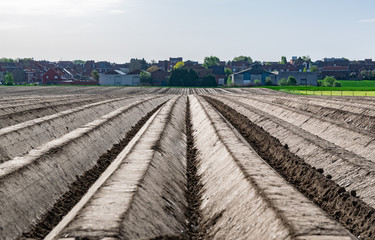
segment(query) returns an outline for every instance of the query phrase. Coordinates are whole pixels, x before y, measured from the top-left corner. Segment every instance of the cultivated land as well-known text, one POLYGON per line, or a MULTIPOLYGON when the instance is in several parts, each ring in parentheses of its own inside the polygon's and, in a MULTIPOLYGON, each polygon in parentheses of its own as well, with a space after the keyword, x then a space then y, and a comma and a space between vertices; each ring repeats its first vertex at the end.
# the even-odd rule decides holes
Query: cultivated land
POLYGON ((338 97, 293 95, 266 89, 207 89, 94 87, 7 87, 0 90, 0 239, 7 239, 207 239, 287 239, 310 240, 375 239, 375 97, 338 97))

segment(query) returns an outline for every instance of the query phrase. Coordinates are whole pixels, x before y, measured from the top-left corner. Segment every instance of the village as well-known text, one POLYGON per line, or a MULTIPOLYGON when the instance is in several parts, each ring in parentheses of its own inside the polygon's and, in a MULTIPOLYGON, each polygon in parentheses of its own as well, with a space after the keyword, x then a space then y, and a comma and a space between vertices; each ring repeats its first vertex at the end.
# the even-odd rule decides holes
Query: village
POLYGON ((288 60, 283 56, 279 62, 265 62, 253 61, 250 57, 240 56, 230 61, 222 61, 213 55, 205 58, 203 63, 189 60, 184 61, 183 57, 171 58, 167 60, 152 61, 148 62, 144 59, 132 59, 127 63, 119 64, 106 61, 84 61, 80 60, 51 62, 46 60, 40 61, 32 59, 0 59, 0 82, 4 85, 4 79, 7 73, 11 73, 14 80, 14 85, 98 85, 125 86, 170 86, 169 79, 173 70, 180 68, 194 71, 199 78, 214 77, 216 81, 216 86, 243 86, 266 85, 278 85, 281 80, 292 76, 296 79, 297 85, 318 85, 318 80, 330 76, 340 80, 370 80, 374 78, 375 63, 372 59, 358 60, 349 60, 345 58, 324 58, 323 60, 313 61, 307 56, 299 57, 295 56, 288 60))

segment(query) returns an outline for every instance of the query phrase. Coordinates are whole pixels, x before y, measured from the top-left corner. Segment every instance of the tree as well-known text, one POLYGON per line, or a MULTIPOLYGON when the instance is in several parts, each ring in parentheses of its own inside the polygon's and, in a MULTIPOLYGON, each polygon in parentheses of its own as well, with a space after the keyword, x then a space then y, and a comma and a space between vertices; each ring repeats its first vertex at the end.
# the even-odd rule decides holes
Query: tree
POLYGON ((180 61, 181 62, 177 62, 173 68, 173 69, 177 69, 180 68, 184 66, 184 62, 180 61))
POLYGON ((289 76, 287 80, 287 85, 289 86, 293 86, 297 85, 297 81, 296 80, 293 76, 289 76))
POLYGON ((287 64, 287 60, 285 56, 282 56, 281 59, 280 64, 287 64))
POLYGON ((7 73, 4 78, 4 84, 10 86, 15 84, 14 80, 13 75, 12 73, 7 73))
POLYGON ((311 60, 310 56, 306 55, 308 56, 302 56, 302 60, 306 62, 311 62, 311 60))
POLYGON ((208 69, 209 67, 214 66, 218 66, 220 61, 221 60, 217 57, 215 56, 209 56, 211 57, 206 57, 204 58, 204 62, 202 66, 208 69))
POLYGON ((212 75, 210 74, 208 75, 202 79, 201 84, 201 86, 208 87, 217 87, 218 85, 216 81, 216 78, 212 75))
POLYGON ((194 86, 199 86, 200 84, 198 74, 193 69, 179 68, 173 70, 169 79, 169 85, 172 86, 181 86, 185 87, 194 86))
POLYGON ((253 62, 252 58, 249 56, 237 56, 239 57, 235 57, 233 60, 233 62, 241 61, 245 61, 249 64, 252 64, 253 62))
POLYGON ((225 68, 224 71, 226 77, 225 80, 225 84, 228 84, 229 78, 231 78, 232 70, 228 68, 225 68))
POLYGON ((261 84, 260 80, 256 79, 254 82, 255 86, 260 86, 261 84))
POLYGON ((304 66, 303 72, 307 72, 306 66, 305 68, 304 66))
POLYGON ((99 80, 99 75, 98 71, 95 70, 91 72, 91 75, 93 78, 94 79, 97 81, 99 80))
POLYGON ((342 86, 341 82, 337 81, 334 81, 332 86, 335 87, 341 87, 342 86))
POLYGON ((287 86, 288 84, 286 79, 284 78, 283 78, 277 83, 281 86, 287 86))
POLYGON ((73 60, 73 63, 77 65, 84 65, 86 62, 87 61, 81 60, 73 60))
POLYGON ((152 85, 152 80, 151 75, 150 73, 145 71, 141 71, 140 76, 140 82, 142 86, 148 86, 152 85))
POLYGON ((312 65, 310 68, 310 71, 313 72, 318 72, 318 67, 316 65, 312 65))
POLYGON ((336 80, 335 78, 331 76, 326 76, 328 77, 325 77, 322 83, 322 86, 327 87, 332 87, 334 83, 336 80))
POLYGON ((266 77, 265 81, 265 85, 268 86, 272 86, 273 84, 271 77, 266 77))

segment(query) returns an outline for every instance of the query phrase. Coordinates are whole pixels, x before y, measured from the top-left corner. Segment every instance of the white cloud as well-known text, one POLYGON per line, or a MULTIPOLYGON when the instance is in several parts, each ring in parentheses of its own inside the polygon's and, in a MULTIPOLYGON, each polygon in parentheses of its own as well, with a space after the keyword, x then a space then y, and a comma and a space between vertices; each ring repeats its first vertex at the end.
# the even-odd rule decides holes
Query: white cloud
POLYGON ((359 22, 364 23, 375 23, 375 18, 371 18, 373 19, 364 19, 359 21, 359 22))
MULTIPOLYGON (((36 15, 40 16, 47 15, 78 16, 85 16, 95 14, 112 14, 114 9, 118 9, 119 4, 124 1, 118 0, 31 0, 2 0, 0 3, 0 9, 2 9, 2 14, 11 15, 36 15)), ((118 13, 123 10, 119 9, 115 11, 118 13)))

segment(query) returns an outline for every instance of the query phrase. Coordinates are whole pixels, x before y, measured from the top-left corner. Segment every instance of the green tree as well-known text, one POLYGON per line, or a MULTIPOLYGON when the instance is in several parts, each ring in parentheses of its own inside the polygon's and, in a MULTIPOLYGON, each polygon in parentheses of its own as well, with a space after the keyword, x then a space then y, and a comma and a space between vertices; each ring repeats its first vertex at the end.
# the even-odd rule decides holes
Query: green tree
POLYGON ((208 87, 217 87, 218 85, 216 81, 216 79, 214 75, 210 74, 208 75, 201 80, 201 86, 208 87))
POLYGON ((181 62, 177 62, 173 68, 173 69, 177 69, 180 68, 184 66, 184 62, 180 61, 181 62))
POLYGON ((261 84, 260 80, 256 79, 254 82, 255 86, 260 86, 261 84))
POLYGON ((98 71, 95 70, 91 72, 91 75, 93 78, 94 79, 97 81, 99 80, 99 75, 98 71))
POLYGON ((233 60, 233 62, 241 61, 245 61, 249 63, 250 64, 254 63, 253 62, 252 58, 249 56, 237 56, 239 57, 235 57, 233 60))
POLYGON ((332 86, 335 87, 341 87, 342 86, 341 82, 337 81, 334 81, 332 86))
POLYGON ((15 84, 14 80, 13 75, 12 73, 6 73, 5 77, 4 78, 4 84, 10 86, 15 84))
POLYGON ((285 56, 282 56, 281 59, 280 64, 287 64, 287 60, 285 56))
POLYGON ((225 83, 223 84, 228 84, 229 79, 231 78, 232 70, 228 68, 225 68, 224 71, 226 78, 225 79, 225 83))
POLYGON ((288 84, 286 79, 284 78, 283 78, 277 83, 281 86, 287 86, 288 84))
POLYGON ((336 80, 335 78, 331 76, 326 76, 328 77, 325 77, 322 83, 322 86, 327 87, 332 87, 334 83, 336 80))
POLYGON ((266 77, 265 81, 265 85, 268 86, 272 86, 273 84, 271 77, 266 77))
POLYGON ((15 60, 10 58, 2 58, 1 57, 0 62, 4 62, 11 63, 15 62, 15 60))
POLYGON ((318 67, 316 65, 312 65, 310 68, 310 71, 313 72, 318 72, 318 67))
POLYGON ((181 68, 173 70, 169 79, 169 85, 172 86, 181 86, 186 87, 195 86, 199 86, 200 84, 199 78, 197 72, 192 69, 181 68))
POLYGON ((306 62, 311 62, 311 60, 310 56, 306 55, 308 56, 302 56, 302 60, 306 62))
POLYGON ((152 80, 151 75, 150 73, 145 71, 141 71, 140 76, 140 82, 142 86, 151 86, 152 84, 152 80))
POLYGON ((220 61, 220 59, 218 57, 214 56, 209 56, 211 57, 206 57, 205 56, 204 61, 202 66, 208 69, 209 67, 214 66, 218 66, 220 61))
POLYGON ((303 72, 307 72, 306 66, 305 68, 304 66, 303 72))
POLYGON ((77 65, 84 65, 86 62, 87 61, 81 60, 73 60, 73 63, 77 65))
POLYGON ((297 85, 297 81, 296 80, 293 76, 289 76, 287 80, 287 85, 289 86, 293 86, 297 85))

